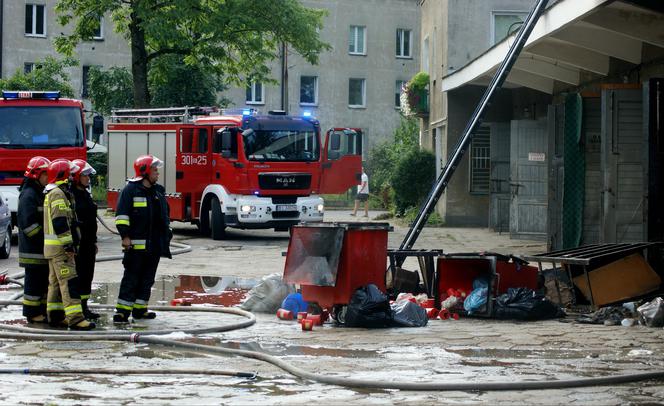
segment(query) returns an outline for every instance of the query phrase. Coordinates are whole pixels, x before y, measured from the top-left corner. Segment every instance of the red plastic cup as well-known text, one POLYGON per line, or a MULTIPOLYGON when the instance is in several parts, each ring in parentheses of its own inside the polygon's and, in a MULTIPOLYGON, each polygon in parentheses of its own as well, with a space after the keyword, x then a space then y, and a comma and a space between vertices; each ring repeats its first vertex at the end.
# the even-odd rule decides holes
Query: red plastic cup
POLYGON ((425 302, 421 303, 421 306, 428 309, 429 308, 434 308, 435 306, 435 299, 427 299, 425 302))
POLYGON ((180 298, 176 299, 172 299, 170 303, 171 303, 171 306, 191 306, 193 299, 189 298, 180 298))
POLYGON ((322 321, 321 315, 308 315, 306 319, 308 320, 312 320, 313 321, 315 325, 322 325, 323 323, 323 319, 322 321))
POLYGON ((302 320, 307 318, 307 312, 298 312, 297 315, 297 319, 298 321, 302 321, 302 320))
POLYGON ((302 319, 301 323, 302 329, 302 331, 311 331, 313 330, 314 322, 313 320, 309 319, 302 319))
POLYGON ((277 317, 282 320, 291 320, 293 319, 293 315, 292 311, 280 308, 277 312, 277 317))
POLYGON ((438 315, 439 314, 439 310, 435 308, 426 308, 427 317, 430 319, 435 319, 438 315))

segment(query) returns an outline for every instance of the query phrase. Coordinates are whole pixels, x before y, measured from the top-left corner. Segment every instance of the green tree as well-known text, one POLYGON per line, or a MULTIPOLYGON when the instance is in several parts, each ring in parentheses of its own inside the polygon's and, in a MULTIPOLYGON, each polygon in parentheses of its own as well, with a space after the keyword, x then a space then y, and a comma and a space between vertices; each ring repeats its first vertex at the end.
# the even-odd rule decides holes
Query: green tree
POLYGON ((89 73, 89 83, 88 81, 89 96, 95 110, 105 115, 109 115, 113 108, 130 108, 133 104, 132 81, 132 75, 127 68, 119 67, 113 67, 105 71, 103 71, 97 67, 91 67, 89 73))
POLYGON ((70 58, 59 60, 49 56, 35 63, 35 67, 32 71, 28 73, 18 70, 11 77, 4 79, 0 79, 0 88, 7 90, 49 90, 60 91, 62 96, 67 97, 74 97, 74 91, 70 83, 70 79, 69 75, 66 71, 67 68, 78 65, 76 61, 70 58))
POLYGON ((319 53, 331 47, 320 40, 318 31, 322 26, 324 11, 306 8, 297 0, 58 0, 56 7, 59 23, 63 25, 74 23, 71 34, 55 38, 56 49, 66 55, 72 55, 77 44, 92 38, 102 16, 110 13, 117 31, 123 34, 131 46, 131 69, 133 81, 133 99, 135 108, 149 107, 150 97, 148 84, 150 70, 158 66, 159 59, 167 56, 180 55, 186 64, 215 72, 224 79, 225 84, 240 84, 250 80, 267 80, 269 73, 267 63, 277 57, 280 44, 285 43, 312 64, 317 63, 319 53))
POLYGON ((435 155, 429 151, 423 150, 412 150, 405 155, 398 163, 392 176, 391 181, 395 194, 395 204, 397 213, 402 214, 411 207, 419 207, 423 201, 428 195, 435 179, 435 155))
POLYGON ((403 117, 398 128, 395 130, 394 141, 381 143, 375 147, 370 151, 366 165, 367 172, 370 176, 370 189, 380 196, 386 208, 389 208, 391 181, 396 168, 400 160, 410 152, 419 149, 419 125, 417 119, 403 117))
POLYGON ((173 55, 162 58, 155 63, 159 65, 150 71, 149 84, 149 89, 152 96, 151 104, 155 107, 188 106, 209 106, 217 104, 217 92, 223 90, 223 85, 217 75, 206 71, 197 66, 189 66, 178 56, 173 55))

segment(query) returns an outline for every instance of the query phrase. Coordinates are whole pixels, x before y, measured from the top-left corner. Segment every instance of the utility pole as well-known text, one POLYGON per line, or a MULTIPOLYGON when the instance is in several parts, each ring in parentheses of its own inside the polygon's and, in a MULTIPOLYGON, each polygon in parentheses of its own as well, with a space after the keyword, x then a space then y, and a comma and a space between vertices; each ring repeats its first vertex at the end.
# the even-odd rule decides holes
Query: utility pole
POLYGON ((288 115, 288 75, 287 46, 285 42, 282 42, 281 47, 281 110, 285 111, 288 115))

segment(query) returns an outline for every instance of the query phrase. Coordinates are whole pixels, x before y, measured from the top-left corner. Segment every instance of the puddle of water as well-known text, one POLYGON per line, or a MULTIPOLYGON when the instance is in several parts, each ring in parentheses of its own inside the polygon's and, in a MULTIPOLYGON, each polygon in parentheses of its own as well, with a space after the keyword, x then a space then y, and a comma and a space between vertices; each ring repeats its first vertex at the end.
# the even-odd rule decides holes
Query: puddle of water
POLYGON ((261 344, 253 342, 222 341, 222 338, 210 337, 192 337, 183 341, 195 343, 218 346, 224 348, 245 350, 262 352, 279 356, 321 356, 341 358, 356 358, 360 359, 373 358, 380 358, 378 351, 341 349, 279 344, 261 344))
MULTIPOLYGON (((259 280, 239 277, 223 277, 182 275, 177 277, 169 276, 159 277, 154 283, 150 300, 151 305, 170 305, 173 299, 184 299, 193 304, 211 304, 227 306, 233 306, 241 304, 244 300, 248 291, 259 282, 259 280)), ((120 281, 112 283, 103 283, 93 286, 92 298, 95 303, 108 304, 115 304, 118 296, 120 281)))
POLYGON ((585 354, 577 351, 569 350, 550 350, 546 349, 538 350, 517 350, 505 349, 469 348, 467 349, 447 349, 448 352, 457 354, 464 357, 508 359, 529 359, 533 358, 546 359, 573 359, 584 358, 585 354))

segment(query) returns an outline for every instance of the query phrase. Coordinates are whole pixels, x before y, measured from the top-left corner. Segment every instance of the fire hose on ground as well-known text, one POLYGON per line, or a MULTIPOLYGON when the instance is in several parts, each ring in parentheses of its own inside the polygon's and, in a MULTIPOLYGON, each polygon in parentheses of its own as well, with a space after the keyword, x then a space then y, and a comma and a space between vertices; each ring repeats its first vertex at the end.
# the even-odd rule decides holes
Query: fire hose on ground
MULTIPOLYGON (((302 379, 326 384, 353 388, 374 389, 391 389, 413 391, 481 391, 536 390, 613 385, 651 380, 664 379, 664 371, 656 371, 598 377, 561 380, 492 382, 390 382, 374 380, 348 378, 310 372, 296 366, 278 357, 257 351, 234 349, 184 342, 158 336, 177 332, 195 334, 230 331, 248 327, 256 323, 254 314, 235 308, 213 307, 174 307, 162 306, 153 309, 163 311, 194 312, 213 312, 230 314, 245 317, 246 321, 213 327, 198 329, 179 329, 149 330, 138 333, 121 330, 78 332, 48 330, 12 325, 0 324, 0 338, 19 340, 48 341, 114 341, 152 344, 197 352, 210 355, 237 356, 257 360, 271 364, 290 374, 302 379)), ((112 374, 118 370, 96 369, 42 369, 19 368, 19 369, 0 369, 0 373, 40 374, 46 375, 61 374, 112 374)), ((175 374, 181 371, 186 374, 197 374, 193 370, 163 370, 168 374, 175 374)), ((255 376, 250 373, 229 372, 228 376, 245 377, 255 376)), ((225 375, 217 371, 201 370, 197 373, 203 375, 225 375)), ((18 301, 2 300, 0 305, 21 305, 18 301)), ((93 308, 112 309, 110 305, 92 305, 93 308)), ((152 370, 141 373, 146 375, 161 372, 152 370)))

